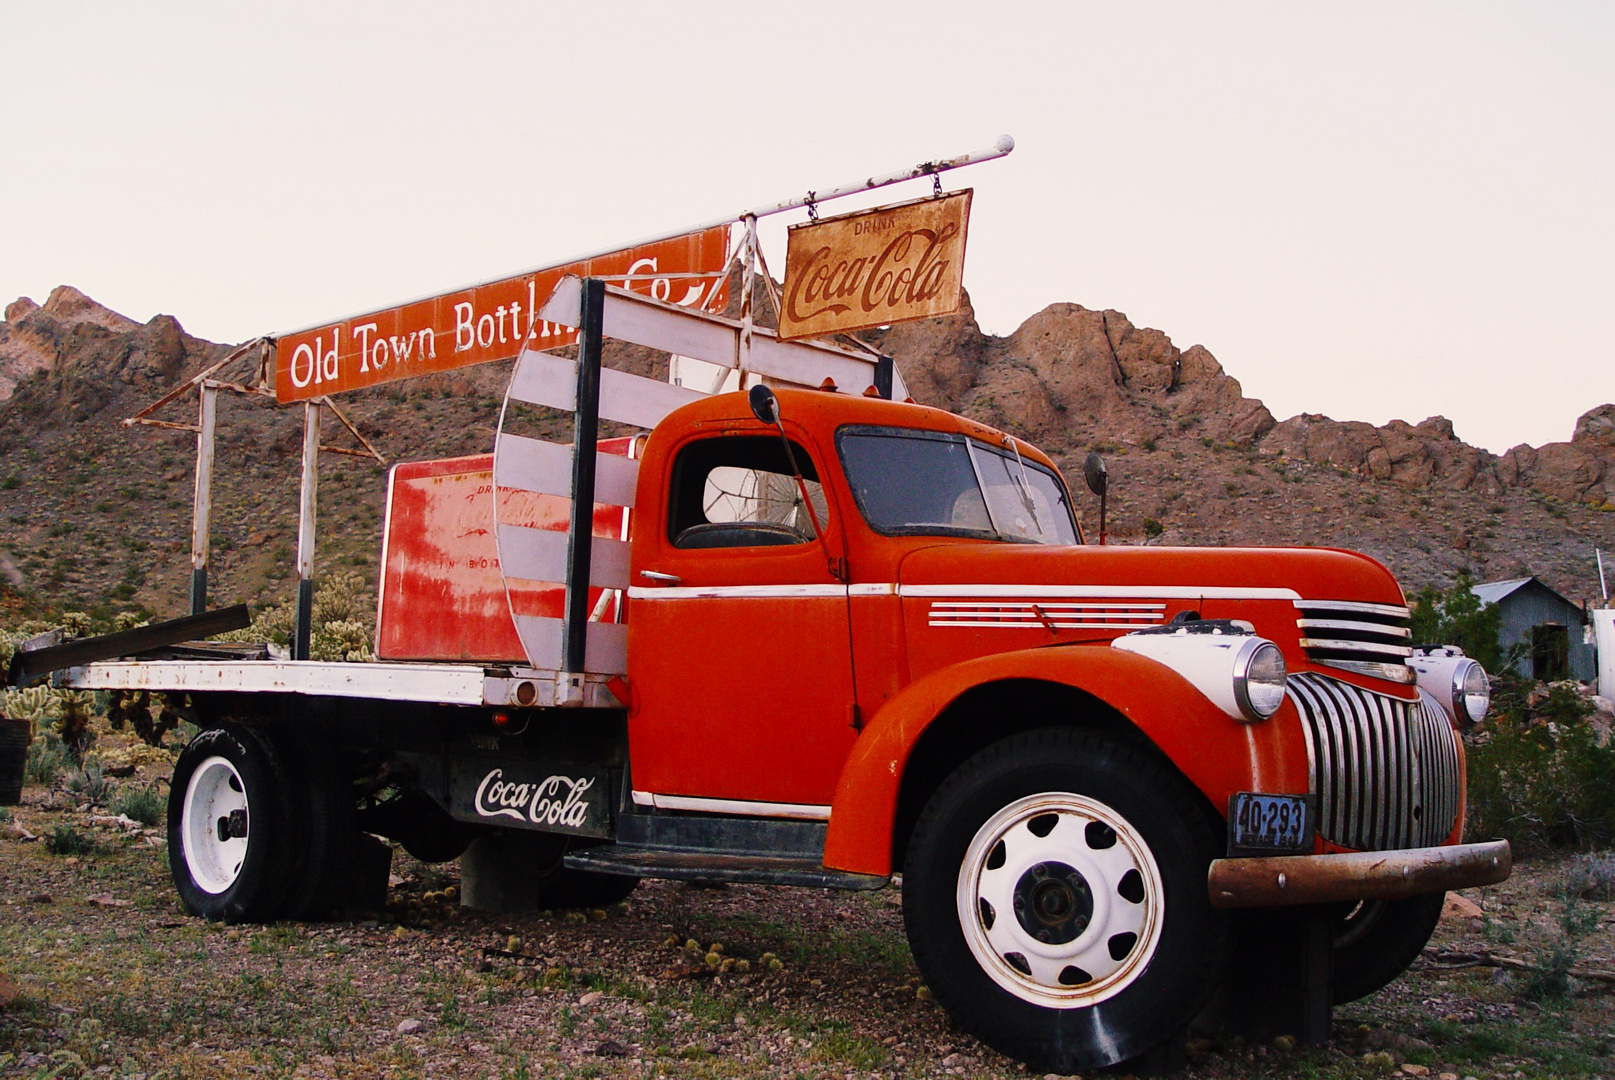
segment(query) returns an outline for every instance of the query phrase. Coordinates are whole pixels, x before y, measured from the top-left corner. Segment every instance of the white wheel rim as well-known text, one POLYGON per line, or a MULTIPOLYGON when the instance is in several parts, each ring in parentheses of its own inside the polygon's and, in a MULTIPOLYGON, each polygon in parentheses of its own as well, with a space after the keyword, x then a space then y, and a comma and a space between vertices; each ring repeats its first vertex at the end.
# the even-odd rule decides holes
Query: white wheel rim
POLYGON ((980 968, 999 986, 1023 1000, 1046 1008, 1088 1007, 1123 991, 1147 966, 1161 937, 1163 888, 1157 863, 1137 830, 1107 805, 1075 793, 1048 792, 1022 798, 1002 808, 981 826, 967 848, 958 877, 957 910, 965 939, 980 968))
POLYGON ((248 849, 248 800, 239 773, 229 760, 221 756, 213 756, 204 760, 193 773, 186 788, 182 815, 181 834, 185 860, 192 879, 206 893, 219 894, 230 888, 238 878, 248 849))

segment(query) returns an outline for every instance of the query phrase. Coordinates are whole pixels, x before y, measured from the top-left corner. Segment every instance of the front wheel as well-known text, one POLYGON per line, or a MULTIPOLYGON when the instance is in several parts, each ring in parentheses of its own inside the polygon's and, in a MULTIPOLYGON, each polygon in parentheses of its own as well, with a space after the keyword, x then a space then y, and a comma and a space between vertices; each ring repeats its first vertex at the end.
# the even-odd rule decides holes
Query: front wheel
POLYGON ((1134 1059, 1182 1032, 1210 995, 1227 945, 1227 921, 1209 906, 1205 870, 1216 853, 1215 839, 1191 787, 1157 757, 1118 740, 1078 729, 1046 729, 1011 737, 976 754, 943 783, 922 812, 909 846, 903 889, 906 928, 916 960, 938 1000, 958 1024, 989 1045, 1038 1069, 1069 1073, 1134 1059))

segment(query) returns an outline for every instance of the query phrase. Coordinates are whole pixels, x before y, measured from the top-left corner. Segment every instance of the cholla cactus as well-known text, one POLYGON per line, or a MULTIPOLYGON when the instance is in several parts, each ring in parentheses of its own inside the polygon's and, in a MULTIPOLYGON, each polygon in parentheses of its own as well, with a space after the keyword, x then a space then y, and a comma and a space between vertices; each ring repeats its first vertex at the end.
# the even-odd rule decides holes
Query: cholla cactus
POLYGON ((9 689, 0 694, 0 714, 17 719, 28 719, 32 725, 32 737, 36 739, 49 724, 60 716, 60 708, 57 693, 47 686, 42 685, 23 689, 9 689))
POLYGON ((374 659, 369 640, 369 632, 366 625, 358 621, 345 619, 322 622, 316 621, 311 633, 310 654, 312 659, 330 661, 367 662, 374 659))
MULTIPOLYGON (((321 581, 314 596, 311 615, 310 655, 312 659, 328 661, 367 662, 375 659, 369 638, 375 600, 367 595, 364 579, 352 571, 336 571, 321 581)), ((288 601, 259 610, 245 632, 227 635, 230 640, 252 640, 287 646, 291 644, 295 621, 295 606, 288 601)))
POLYGON ((312 615, 314 624, 337 622, 354 622, 367 626, 374 616, 375 600, 367 594, 365 580, 353 571, 338 571, 330 574, 321 581, 314 598, 312 615))

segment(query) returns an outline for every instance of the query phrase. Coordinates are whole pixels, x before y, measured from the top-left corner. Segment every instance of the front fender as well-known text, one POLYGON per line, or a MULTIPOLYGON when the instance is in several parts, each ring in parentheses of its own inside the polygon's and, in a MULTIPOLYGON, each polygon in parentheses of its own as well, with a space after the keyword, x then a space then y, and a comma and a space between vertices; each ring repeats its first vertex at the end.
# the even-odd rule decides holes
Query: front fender
MULTIPOLYGON (((934 671, 898 693, 867 723, 839 778, 828 829, 824 860, 825 867, 885 876, 893 872, 894 827, 904 772, 913 750, 931 723, 968 690, 1007 680, 1032 680, 1072 687, 1107 705, 1152 741, 1220 812, 1234 792, 1244 790, 1307 794, 1311 777, 1305 738, 1295 706, 1288 698, 1274 717, 1255 724, 1236 722, 1175 671, 1148 657, 1105 647, 1074 646, 1032 649, 991 655, 934 671)), ((1048 725, 1081 722, 1077 717, 1049 716, 1048 725)))

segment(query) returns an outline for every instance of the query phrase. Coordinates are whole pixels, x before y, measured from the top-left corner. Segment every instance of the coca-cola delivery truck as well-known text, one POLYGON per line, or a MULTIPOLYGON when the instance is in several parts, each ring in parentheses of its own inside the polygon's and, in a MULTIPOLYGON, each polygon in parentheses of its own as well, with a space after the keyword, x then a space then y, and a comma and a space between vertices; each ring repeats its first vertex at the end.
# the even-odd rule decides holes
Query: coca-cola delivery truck
MULTIPOLYGON (((1381 564, 1348 550, 1110 547, 1085 538, 1066 477, 1036 446, 960 416, 907 402, 891 361, 844 343, 785 339, 751 321, 712 315, 699 269, 651 279, 650 268, 558 280, 505 305, 484 336, 521 345, 492 456, 394 465, 390 473, 374 663, 309 661, 306 610, 289 660, 264 647, 177 643, 240 624, 227 608, 113 636, 20 651, 10 676, 134 696, 163 693, 201 728, 176 762, 169 813, 170 862, 182 905, 197 916, 240 922, 323 917, 386 878, 387 837, 423 861, 461 860, 464 903, 503 910, 609 904, 647 878, 878 890, 900 878, 905 922, 916 961, 936 999, 966 1031, 1038 1069, 1073 1071, 1158 1054, 1198 1017, 1323 1039, 1330 1006, 1378 990, 1414 960, 1437 924, 1445 890, 1499 881, 1510 872, 1506 843, 1464 844, 1464 757, 1458 732, 1487 711, 1487 675, 1455 649, 1414 650, 1404 592, 1381 564), (607 338, 672 354, 670 382, 602 365, 607 338), (524 423, 545 410, 572 416, 571 443, 546 440, 524 423), (576 353, 550 348, 577 329, 576 353)), ((304 464, 319 454, 320 384, 349 378, 358 356, 377 370, 376 342, 409 342, 408 329, 363 318, 275 344, 270 364, 315 415, 304 464)), ((476 337, 483 313, 472 291, 439 303, 447 321, 476 337)), ((450 352, 450 335, 414 331, 411 356, 450 352)), ((311 539, 314 493, 305 482, 304 525, 311 539)))

